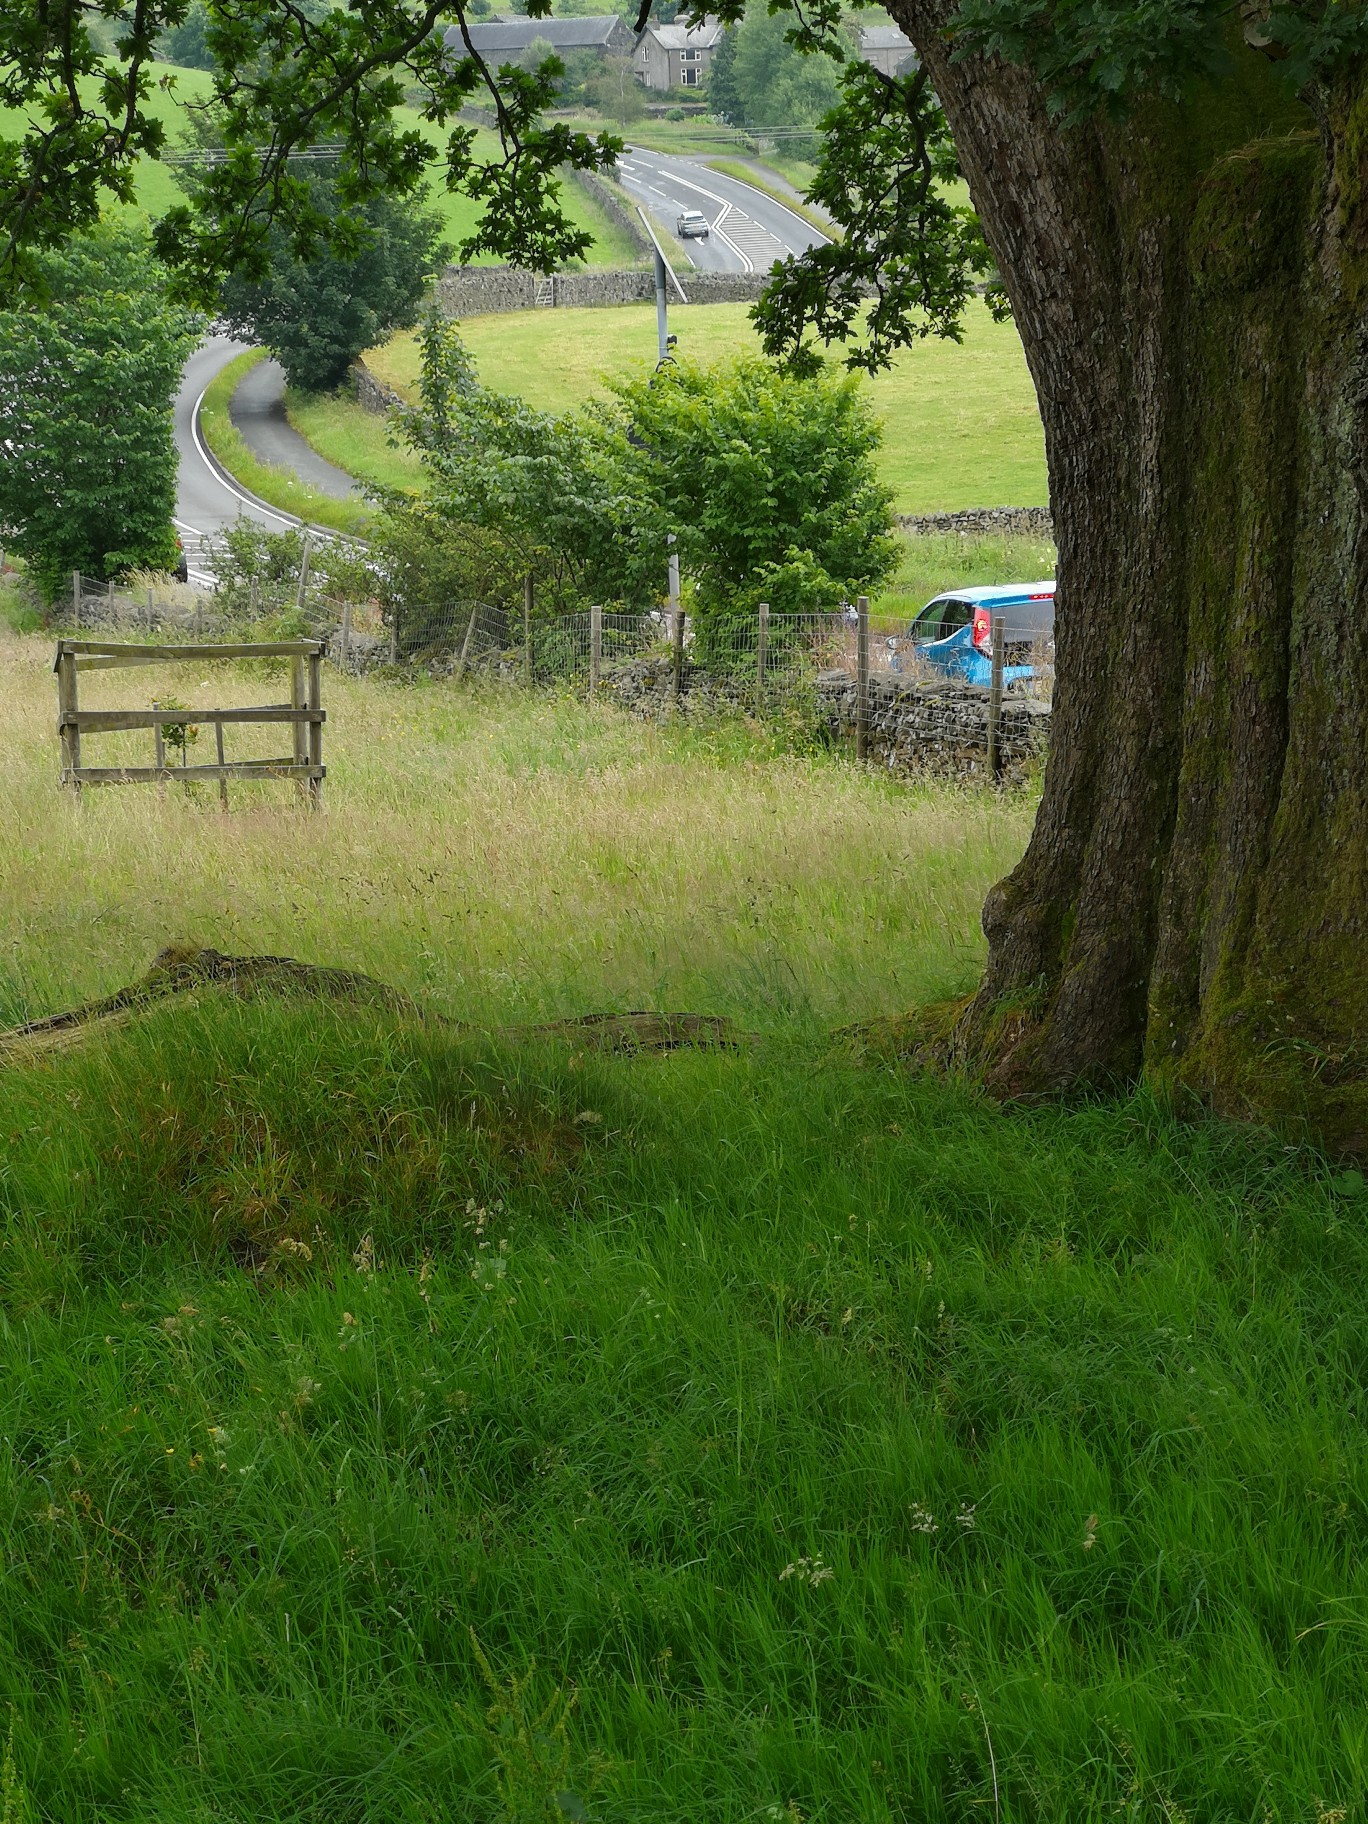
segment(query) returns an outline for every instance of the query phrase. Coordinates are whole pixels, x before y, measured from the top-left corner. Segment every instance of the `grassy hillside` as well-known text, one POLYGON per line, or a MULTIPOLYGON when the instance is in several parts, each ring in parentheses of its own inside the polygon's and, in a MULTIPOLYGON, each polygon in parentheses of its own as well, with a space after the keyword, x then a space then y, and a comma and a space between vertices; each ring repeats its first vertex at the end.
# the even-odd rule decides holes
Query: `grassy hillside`
MULTIPOLYGON (((1025 840, 1030 799, 894 787, 828 760, 784 758, 738 729, 650 730, 575 706, 327 679, 328 809, 310 820, 275 786, 216 804, 124 787, 73 806, 56 789, 49 647, 37 639, 0 645, 0 755, 6 767, 4 1018, 41 1011, 128 980, 170 935, 372 968, 472 1026, 422 1023, 361 1005, 230 1001, 219 991, 0 1067, 1 1620, 7 1816, 105 1824, 483 1824, 582 1816, 606 1824, 924 1824, 1227 1820, 1348 1824, 1368 1790, 1361 1641, 1368 1614, 1362 1354, 1368 1262, 1363 1182, 1283 1145, 1133 1101, 1014 1112, 828 1041, 828 1025, 962 986, 977 964, 976 899, 1025 840), (606 1060, 579 1042, 517 1041, 489 1030, 510 1020, 648 1003, 734 1012, 761 1036, 735 1053, 606 1060)), ((262 699, 263 677, 136 673, 131 695, 262 699)), ((130 699, 129 676, 103 672, 91 700, 130 699)))
MULTIPOLYGON (((879 467, 894 492, 897 511, 912 513, 986 505, 1038 505, 1048 500, 1043 437, 1030 378, 1014 328, 996 323, 977 305, 969 313, 963 345, 928 339, 904 353, 891 371, 866 382, 886 433, 879 467)), ((486 385, 522 394, 541 409, 565 410, 589 397, 607 375, 621 375, 655 365, 655 311, 649 305, 618 308, 524 312, 468 319, 460 326, 486 385)), ((417 464, 388 448, 384 424, 344 401, 297 405, 292 419, 323 454, 362 477, 400 486, 417 482, 417 464)), ((756 345, 746 305, 677 308, 670 317, 682 352, 705 363, 756 345)), ((365 357, 373 372, 402 393, 412 395, 418 374, 415 338, 400 336, 365 357)))
MULTIPOLYGON (((153 83, 147 106, 166 123, 170 146, 182 139, 184 106, 206 100, 212 92, 212 80, 207 73, 175 66, 155 64, 150 66, 153 83)), ((586 263, 614 267, 633 264, 637 256, 629 238, 606 216, 572 180, 563 185, 563 201, 567 215, 575 225, 589 230, 596 238, 586 263)), ((138 162, 136 211, 155 218, 185 198, 169 168, 145 157, 138 162)), ((439 168, 433 177, 431 203, 443 218, 445 233, 454 245, 475 229, 479 210, 471 199, 444 191, 439 168)), ((445 144, 441 130, 423 120, 415 109, 399 109, 398 116, 403 125, 418 129, 436 149, 445 144)), ((18 110, 0 108, 0 134, 17 132, 24 118, 18 110)), ((479 128, 477 138, 481 157, 495 157, 498 143, 495 135, 479 128)))

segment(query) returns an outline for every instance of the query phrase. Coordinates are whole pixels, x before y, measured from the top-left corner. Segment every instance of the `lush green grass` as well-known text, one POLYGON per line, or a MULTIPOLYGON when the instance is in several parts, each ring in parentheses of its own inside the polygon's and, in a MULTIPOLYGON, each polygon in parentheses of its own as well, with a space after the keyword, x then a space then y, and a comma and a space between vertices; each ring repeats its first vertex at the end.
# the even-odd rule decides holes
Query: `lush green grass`
POLYGON ((223 1008, 214 999, 0 1078, 0 1116, 12 1137, 0 1201, 7 1264, 0 1343, 5 1431, 1 1696, 15 1707, 17 1763, 44 1816, 70 1820, 506 1820, 544 1815, 552 1791, 580 1794, 601 1820, 918 1820, 1305 1819, 1362 1802, 1364 1572, 1363 1207, 1282 1149, 1131 1106, 1011 1119, 952 1089, 772 1044, 756 1056, 619 1064, 300 1008, 223 1008), (477 1642, 515 1715, 574 1692, 563 1744, 526 1757, 487 1709, 477 1642))
MULTIPOLYGON (((1368 1777, 1360 1647, 1368 1616, 1363 1350, 1368 1327, 1368 1209, 1361 1181, 1281 1144, 1132 1102, 1005 1114, 966 1089, 864 1061, 826 1029, 964 986, 978 960, 976 901, 1025 840, 1031 799, 891 785, 826 758, 782 756, 744 727, 649 729, 580 705, 327 679, 327 810, 310 819, 275 786, 242 790, 225 819, 211 802, 124 787, 72 804, 54 786, 49 648, 29 638, 0 646, 0 748, 9 796, 0 992, 11 1020, 123 983, 172 935, 371 969, 474 1030, 309 1004, 229 1004, 213 993, 0 1069, 0 1419, 1 1701, 12 1706, 15 1771, 38 1816, 75 1824, 491 1824, 575 1813, 571 1793, 603 1824, 822 1820, 826 1824, 1342 1821, 1359 1814, 1368 1777), (514 1042, 488 1029, 510 1020, 654 1003, 734 1013, 762 1037, 736 1054, 607 1061, 572 1043, 514 1042)), ((193 667, 83 679, 93 705, 175 693, 186 702, 263 700, 266 676, 193 667)))
POLYGON ((398 489, 416 489, 422 481, 422 464, 409 450, 389 443, 390 428, 386 419, 363 409, 347 391, 326 395, 300 393, 288 388, 283 402, 289 422, 316 450, 363 483, 398 489))
POLYGON ((364 501, 338 500, 308 487, 290 470, 261 462, 249 448, 231 421, 229 406, 234 393, 246 374, 264 357, 266 350, 248 350, 226 365, 205 392, 200 413, 200 425, 206 444, 225 469, 248 490, 275 507, 311 522, 346 532, 363 531, 369 513, 364 501))
MULTIPOLYGON (((212 78, 205 72, 155 63, 149 67, 153 85, 147 102, 148 110, 165 124, 170 147, 184 139, 184 104, 204 101, 212 94, 212 78)), ((585 263, 616 268, 635 263, 638 257, 630 239, 572 179, 563 183, 562 200, 567 216, 575 226, 587 229, 595 238, 585 263)), ((151 158, 140 158, 135 169, 136 212, 155 218, 186 199, 169 167, 151 158)), ((455 244, 475 230, 480 206, 467 196, 448 193, 441 183, 441 165, 434 167, 431 204, 441 216, 446 236, 455 244)), ((442 130, 423 120, 417 110, 405 107, 395 111, 402 127, 418 129, 439 152, 446 144, 442 130)), ((477 151, 482 158, 494 158, 499 150, 496 134, 477 128, 477 151)), ((19 109, 0 109, 0 134, 12 134, 22 126, 24 115, 19 109)))
MULTIPOLYGON (((993 323, 986 310, 975 304, 968 315, 963 345, 928 339, 905 353, 891 371, 867 382, 886 434, 880 465, 900 512, 917 513, 985 505, 1038 505, 1048 499, 1043 439, 1034 393, 1014 328, 993 323)), ((649 305, 614 308, 515 313, 466 319, 461 327, 486 385, 522 394, 542 409, 565 410, 591 396, 605 376, 640 371, 655 363, 655 319, 649 305)), ((746 306, 712 305, 674 310, 670 321, 685 354, 707 363, 756 345, 746 306)), ((365 357, 377 376, 406 395, 415 389, 419 357, 413 336, 400 336, 365 357)), ((371 429, 354 422, 348 434, 379 450, 386 435, 379 419, 371 429)))

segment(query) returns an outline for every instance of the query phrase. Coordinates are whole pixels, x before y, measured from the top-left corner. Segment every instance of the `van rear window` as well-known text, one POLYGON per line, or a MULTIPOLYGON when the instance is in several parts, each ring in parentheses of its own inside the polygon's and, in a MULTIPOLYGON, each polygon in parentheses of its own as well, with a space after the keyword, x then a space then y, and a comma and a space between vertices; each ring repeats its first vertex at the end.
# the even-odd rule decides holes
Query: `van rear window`
POLYGON ((932 641, 950 637, 971 622, 973 613, 972 604, 953 597, 935 599, 922 611, 913 625, 913 638, 922 641, 932 641))

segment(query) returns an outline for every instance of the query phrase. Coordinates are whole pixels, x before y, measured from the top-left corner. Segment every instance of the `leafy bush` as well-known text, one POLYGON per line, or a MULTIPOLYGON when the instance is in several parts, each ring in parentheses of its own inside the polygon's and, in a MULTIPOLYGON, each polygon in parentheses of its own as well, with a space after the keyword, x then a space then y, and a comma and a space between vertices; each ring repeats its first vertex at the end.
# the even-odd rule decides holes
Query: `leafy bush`
POLYGON ((307 602, 323 597, 370 598, 375 587, 369 562, 355 547, 338 542, 310 542, 308 575, 302 605, 299 586, 305 551, 305 531, 297 528, 273 534, 258 523, 244 518, 225 528, 212 541, 212 565, 218 581, 217 605, 223 616, 262 627, 280 638, 300 637, 311 630, 307 602))
POLYGON ((891 531, 891 492, 878 480, 873 461, 881 434, 871 409, 850 376, 795 375, 748 356, 718 369, 672 364, 649 379, 619 383, 613 389, 631 438, 640 451, 640 477, 655 525, 676 532, 682 567, 695 579, 700 657, 732 647, 763 599, 777 612, 820 612, 881 583, 896 567, 901 548, 891 531))
POLYGON ((664 536, 644 527, 639 461, 618 424, 590 410, 559 416, 537 411, 519 398, 482 387, 455 325, 432 313, 421 326, 422 366, 419 408, 399 414, 399 435, 420 456, 427 473, 426 508, 432 519, 479 530, 495 542, 519 576, 535 574, 541 606, 557 612, 581 610, 592 602, 637 604, 657 597, 664 588, 664 536))
POLYGON ((388 502, 391 602, 409 607, 472 597, 508 602, 531 571, 541 611, 567 612, 595 603, 640 608, 661 602, 667 589, 666 542, 672 533, 697 604, 700 657, 734 644, 763 599, 777 612, 820 612, 886 578, 900 551, 890 531, 891 494, 877 480, 873 460, 881 433, 870 409, 849 377, 790 374, 754 357, 709 369, 672 363, 658 374, 613 386, 609 399, 557 417, 481 386, 455 326, 434 316, 424 324, 420 406, 400 415, 400 435, 422 458, 429 482, 423 503, 388 502))

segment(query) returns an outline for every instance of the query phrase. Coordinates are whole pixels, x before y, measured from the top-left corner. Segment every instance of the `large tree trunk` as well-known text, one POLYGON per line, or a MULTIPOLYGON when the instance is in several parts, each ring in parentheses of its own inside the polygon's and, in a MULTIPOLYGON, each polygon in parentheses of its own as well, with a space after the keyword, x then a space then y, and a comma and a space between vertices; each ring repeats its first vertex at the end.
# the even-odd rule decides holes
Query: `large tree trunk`
POLYGON ((1059 556, 1054 736, 1036 828, 1024 861, 989 897, 983 919, 991 950, 982 985, 955 1032, 954 1053, 1007 1094, 1150 1077, 1190 1088, 1223 1113, 1309 1129, 1336 1149, 1368 1154, 1368 615, 1368 80, 1359 77, 1311 111, 1282 91, 1264 57, 1240 43, 1234 74, 1184 110, 1145 102, 1124 125, 1059 129, 1029 73, 988 60, 949 60, 941 5, 891 0, 932 71, 1012 301, 1042 407, 1059 556))

